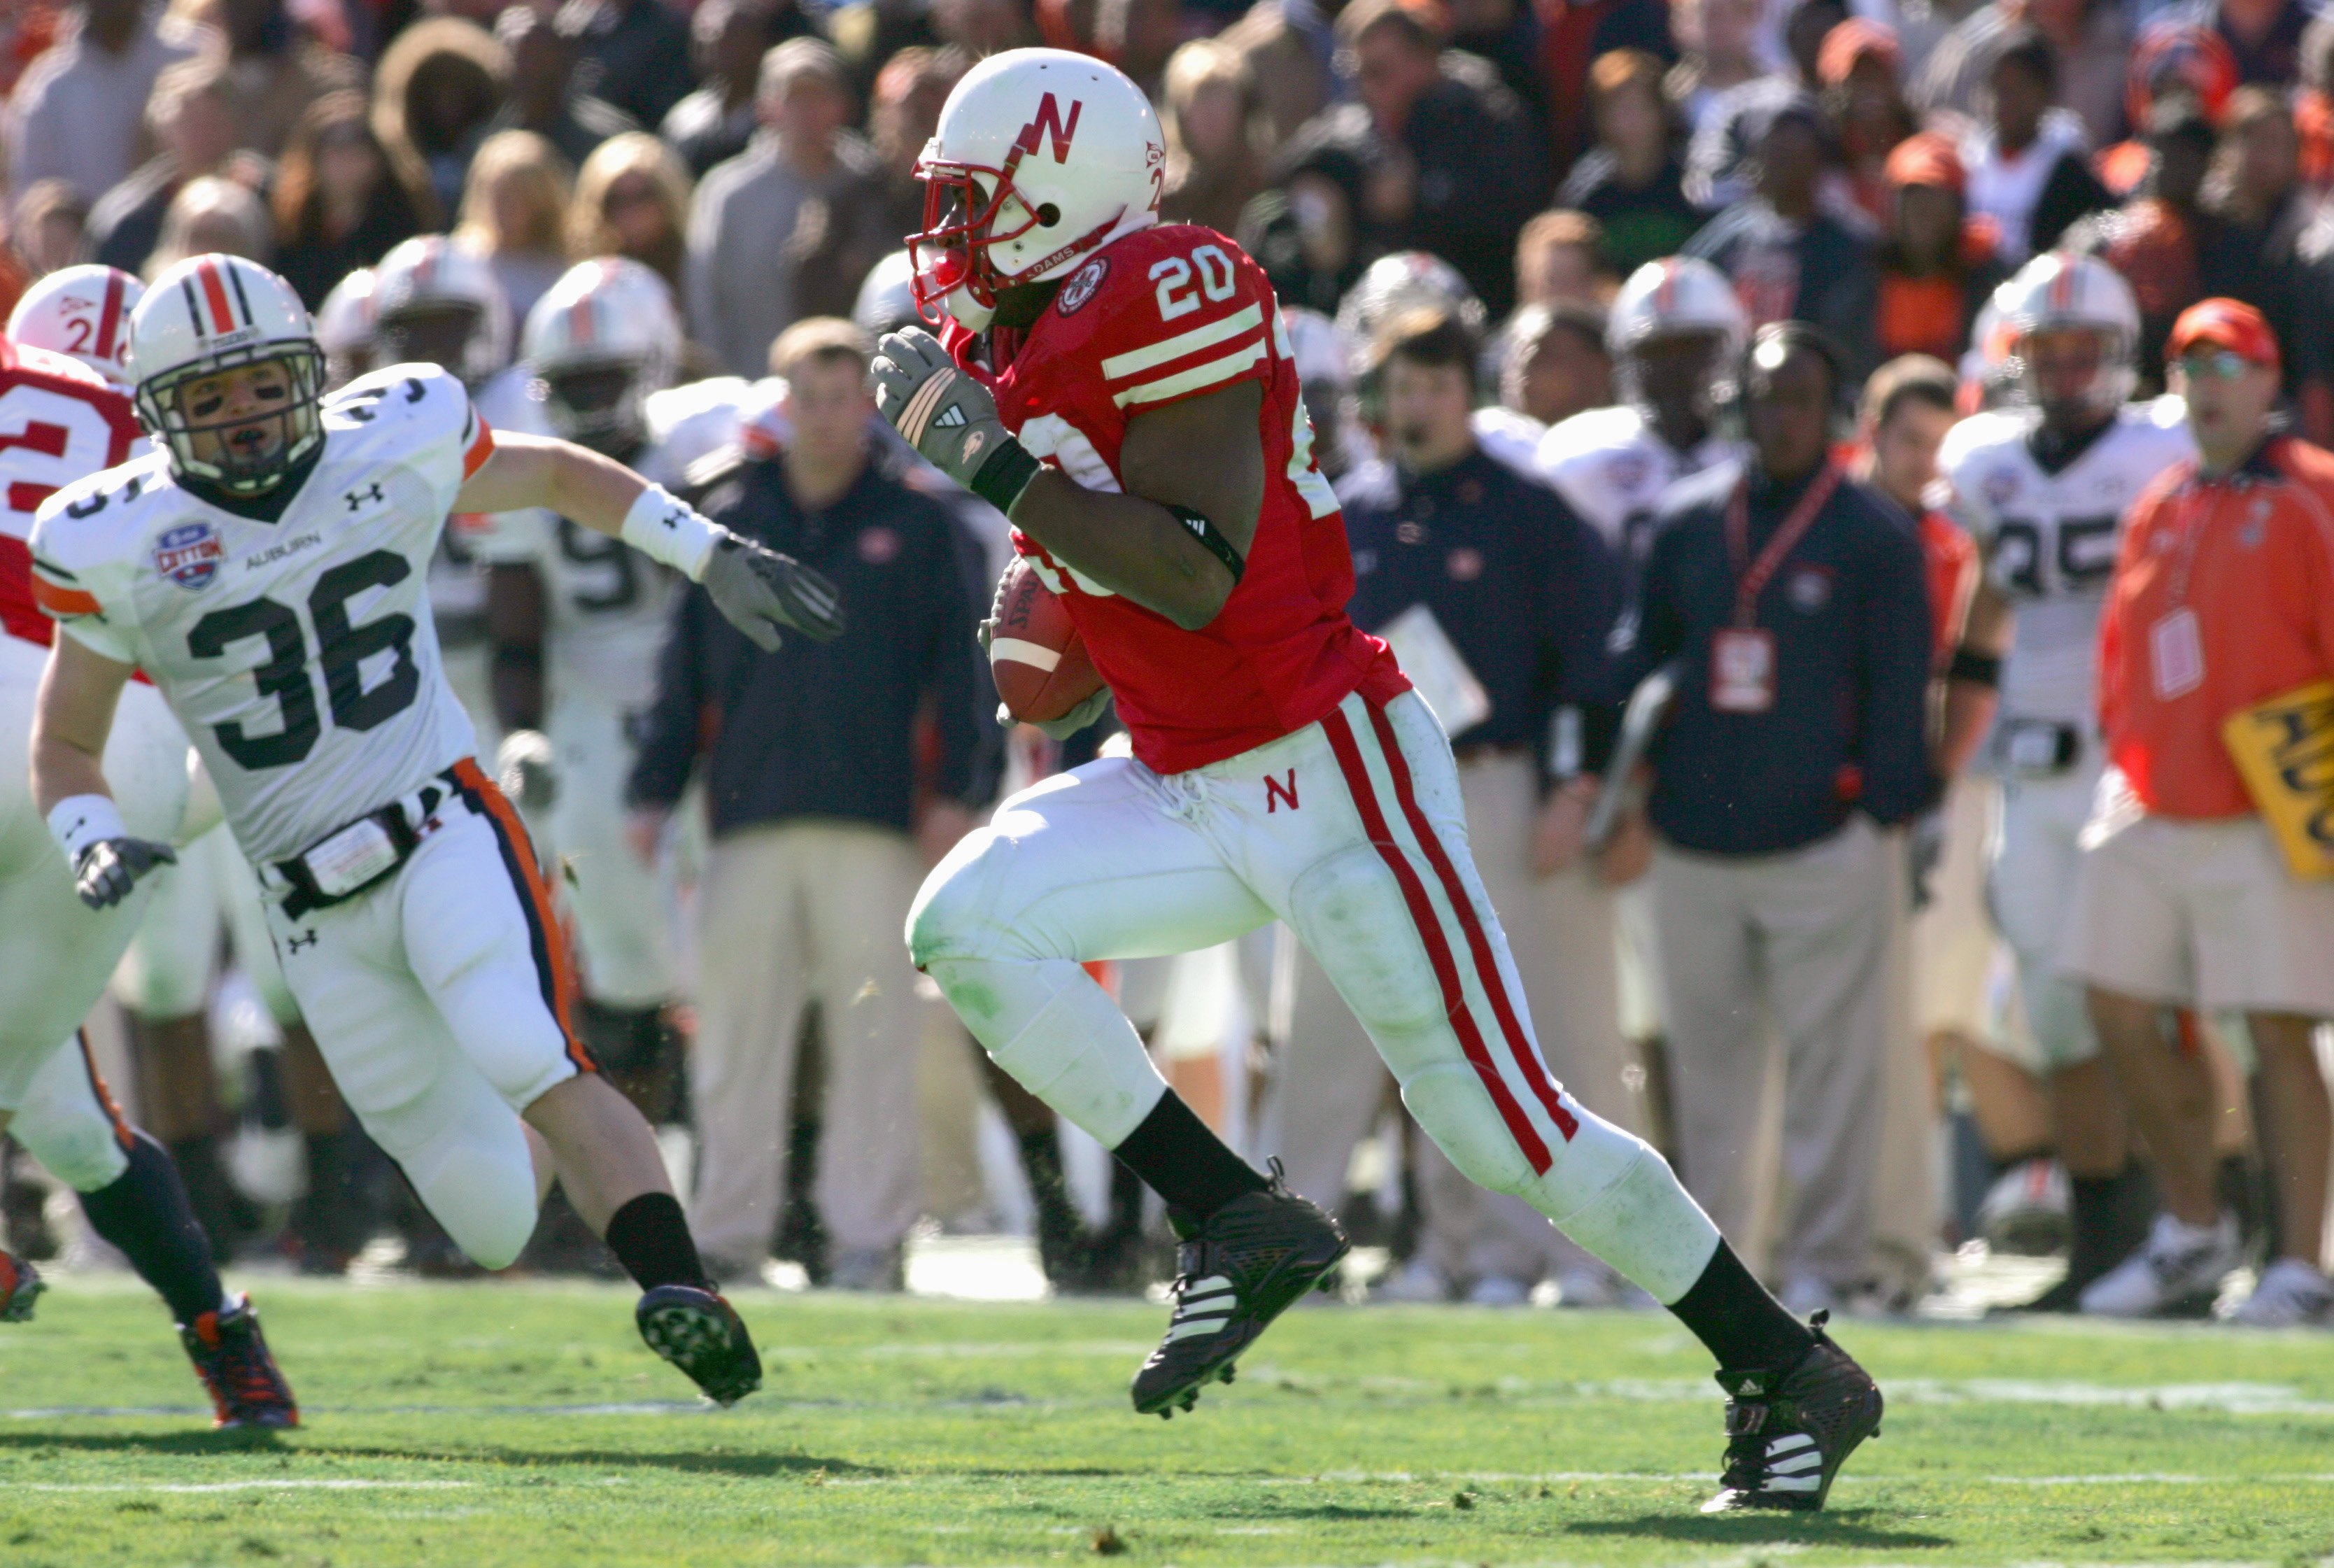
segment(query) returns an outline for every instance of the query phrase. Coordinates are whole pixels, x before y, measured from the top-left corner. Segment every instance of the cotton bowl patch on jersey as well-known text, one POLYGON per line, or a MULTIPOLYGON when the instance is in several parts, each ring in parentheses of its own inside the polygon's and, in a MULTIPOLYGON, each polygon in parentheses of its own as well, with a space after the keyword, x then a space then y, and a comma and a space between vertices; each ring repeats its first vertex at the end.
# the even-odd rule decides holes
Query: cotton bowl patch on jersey
POLYGON ((1066 316, 1074 314, 1094 297, 1107 276, 1110 264, 1105 256, 1095 256, 1071 276, 1059 292, 1056 303, 1057 314, 1066 316))
POLYGON ((192 591, 205 587, 215 578, 225 557, 225 546, 211 523, 198 521, 169 528, 159 534, 152 555, 157 571, 181 587, 192 591))

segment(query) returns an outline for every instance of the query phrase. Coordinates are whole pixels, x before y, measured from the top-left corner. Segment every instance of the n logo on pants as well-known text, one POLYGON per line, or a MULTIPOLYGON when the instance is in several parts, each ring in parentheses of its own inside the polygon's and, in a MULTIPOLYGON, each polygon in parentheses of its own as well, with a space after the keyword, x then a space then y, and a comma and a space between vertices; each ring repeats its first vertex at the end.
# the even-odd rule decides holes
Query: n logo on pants
POLYGON ((1294 768, 1288 769, 1285 785, 1282 779, 1268 776, 1264 779, 1268 801, 1268 815, 1274 813, 1284 800, 1292 812, 1299 808, 1294 768))

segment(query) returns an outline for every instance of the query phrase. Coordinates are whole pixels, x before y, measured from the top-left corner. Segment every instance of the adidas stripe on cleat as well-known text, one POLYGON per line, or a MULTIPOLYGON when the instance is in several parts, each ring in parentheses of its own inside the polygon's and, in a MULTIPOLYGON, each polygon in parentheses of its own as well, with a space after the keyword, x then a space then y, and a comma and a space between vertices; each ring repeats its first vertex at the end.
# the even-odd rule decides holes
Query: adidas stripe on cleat
POLYGON ((1172 1288, 1174 1305, 1166 1335, 1133 1380, 1131 1394, 1137 1412, 1171 1418, 1175 1409, 1193 1409, 1202 1387, 1211 1381, 1232 1382, 1237 1360, 1278 1315, 1321 1282, 1349 1250, 1346 1239, 1327 1214, 1286 1186, 1276 1160, 1269 1187, 1242 1195, 1190 1232, 1178 1253, 1181 1272, 1172 1288))
POLYGON ((1817 1341, 1789 1370, 1779 1375, 1771 1370, 1726 1370, 1716 1376, 1730 1397, 1725 1412, 1729 1442, 1721 1489, 1701 1510, 1708 1514, 1755 1509, 1814 1511, 1821 1508, 1842 1464, 1862 1441, 1878 1435, 1885 1403, 1879 1388, 1856 1361, 1829 1340, 1823 1328, 1828 1314, 1818 1312, 1811 1321, 1817 1341))

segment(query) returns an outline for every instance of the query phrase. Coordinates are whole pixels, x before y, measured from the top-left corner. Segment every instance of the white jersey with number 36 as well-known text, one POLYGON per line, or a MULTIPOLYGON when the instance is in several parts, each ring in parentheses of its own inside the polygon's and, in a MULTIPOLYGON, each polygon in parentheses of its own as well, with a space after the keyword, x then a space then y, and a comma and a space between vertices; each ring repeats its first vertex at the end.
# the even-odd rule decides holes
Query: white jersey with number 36
POLYGON ((106 657, 139 665, 156 682, 208 767, 238 842, 254 860, 286 859, 347 822, 414 790, 475 749, 471 725, 443 677, 425 584, 429 559, 459 487, 492 452, 493 438, 457 380, 433 366, 407 363, 364 376, 324 400, 323 452, 275 518, 230 509, 180 485, 159 451, 64 489, 41 508, 31 540, 35 598, 66 632, 106 657))
POLYGON ((2163 470, 2194 453, 2182 401, 2169 397, 2124 406, 2098 437, 2060 467, 2046 468, 2033 450, 2040 413, 2029 408, 1997 409, 1963 420, 1951 430, 1939 453, 1938 472, 1950 492, 1947 507, 1985 552, 1990 580, 2011 602, 2017 615, 2014 643, 2002 672, 2001 702, 2005 716, 2090 726, 2095 723, 2095 668, 2098 615, 2118 549, 2123 518, 2141 493, 2163 470))

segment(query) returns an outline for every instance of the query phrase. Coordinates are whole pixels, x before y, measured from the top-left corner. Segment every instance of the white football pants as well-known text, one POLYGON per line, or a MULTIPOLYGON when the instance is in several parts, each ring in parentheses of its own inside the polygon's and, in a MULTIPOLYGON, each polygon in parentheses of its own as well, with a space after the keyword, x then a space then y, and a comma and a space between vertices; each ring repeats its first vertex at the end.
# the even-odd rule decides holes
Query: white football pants
POLYGON ((2082 983, 2060 969, 2060 949, 2074 915, 2074 896, 2082 855, 2077 840, 2091 812, 2100 772, 2096 758, 2051 779, 2006 775, 2002 787, 2001 828, 1988 887, 1993 916, 2015 959, 2020 995, 2037 1059, 2028 1064, 2045 1073, 2081 1064, 2098 1054, 2098 1043, 2088 1017, 2082 983))
POLYGON ((623 714, 605 702, 571 697, 554 701, 545 721, 556 764, 557 795, 543 823, 551 858, 564 868, 564 903, 573 916, 584 994, 607 1007, 630 1011, 660 1006, 675 990, 671 934, 674 902, 663 857, 656 867, 643 864, 626 841, 623 793, 637 751, 624 733, 623 714))
POLYGON ((1665 1302, 1683 1296, 1712 1256, 1718 1233, 1652 1148, 1581 1107, 1551 1078, 1540 1058, 1507 942, 1471 860, 1457 770, 1437 721, 1413 693, 1380 707, 1354 693, 1323 721, 1223 762, 1164 777, 1130 759, 1105 759, 1017 794, 943 861, 923 886, 907 923, 912 959, 935 978, 970 1031, 1016 1079, 1109 1147, 1122 1143, 1165 1091, 1133 1027, 1080 963, 1181 952, 1231 940, 1277 917, 1288 922, 1369 1033, 1414 1118, 1462 1172, 1485 1187, 1522 1196, 1577 1241, 1665 1302))
MULTIPOLYGON (((29 745, 35 700, 47 650, 0 634, 0 1109, 17 1113, 10 1130, 60 1178, 82 1191, 106 1185, 123 1169, 111 1123, 94 1095, 75 1093, 71 1084, 86 1065, 72 1042, 137 930, 152 892, 145 881, 120 904, 99 912, 80 902, 71 872, 31 797, 29 745)), ((182 731, 153 687, 133 682, 122 693, 102 764, 108 782, 131 834, 166 843, 177 837, 187 812, 190 750, 182 731)))
POLYGON ((346 1101, 463 1251, 482 1266, 496 1270, 514 1262, 534 1229, 537 1199, 532 1160, 519 1113, 543 1093, 591 1065, 570 1027, 574 982, 538 865, 515 809, 471 760, 456 765, 464 790, 442 806, 410 857, 391 877, 348 901, 289 919, 273 895, 266 915, 287 982, 346 1101))

